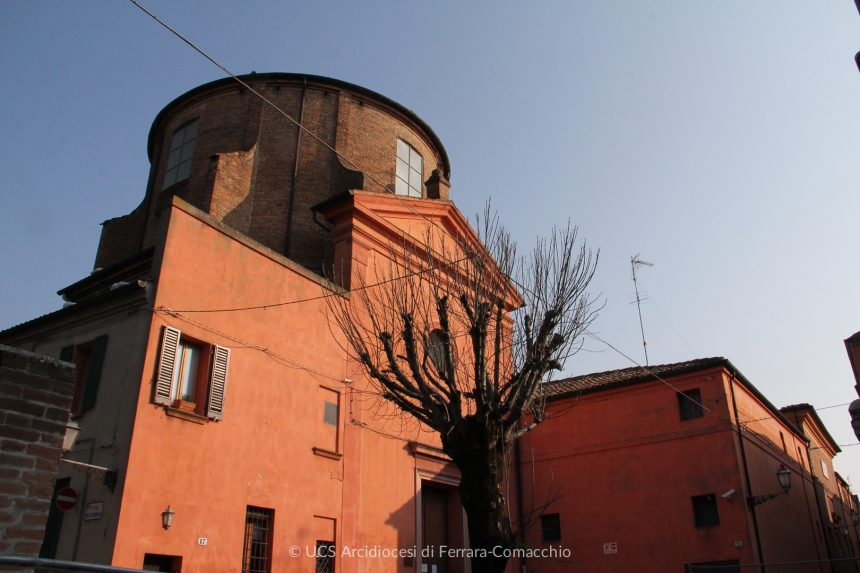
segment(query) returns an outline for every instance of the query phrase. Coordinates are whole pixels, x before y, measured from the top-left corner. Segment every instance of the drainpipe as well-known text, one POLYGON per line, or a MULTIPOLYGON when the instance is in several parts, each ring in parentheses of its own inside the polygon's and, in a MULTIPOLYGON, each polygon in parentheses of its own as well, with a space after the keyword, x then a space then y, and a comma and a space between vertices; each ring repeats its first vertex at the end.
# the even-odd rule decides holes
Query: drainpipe
POLYGON ((821 507, 821 502, 816 485, 817 479, 815 474, 812 460, 810 447, 808 442, 806 446, 807 454, 807 459, 810 465, 810 470, 813 480, 813 489, 816 501, 816 507, 820 522, 821 533, 823 537, 828 559, 830 562, 830 567, 831 571, 834 571, 834 565, 832 561, 833 558, 831 553, 830 544, 826 531, 824 529, 824 524, 820 509, 821 507))
MULTIPOLYGON (((737 374, 733 371, 729 382, 735 420, 742 459, 748 497, 753 496, 751 483, 746 456, 743 436, 740 425, 738 410, 735 397, 733 382, 737 374)), ((765 563, 760 537, 755 507, 751 507, 751 511, 758 554, 761 566, 761 572, 765 573, 765 568, 763 564, 765 563)))
MULTIPOLYGON (((89 474, 85 473, 85 481, 80 498, 79 515, 73 547, 72 561, 77 561, 77 553, 82 523, 85 511, 86 498, 89 480, 89 474)), ((95 448, 95 438, 89 438, 85 439, 77 440, 76 444, 80 444, 83 442, 92 442, 88 457, 88 464, 92 464, 93 452, 95 448)))
POLYGON ((296 187, 296 183, 299 166, 300 148, 302 138, 303 114, 307 82, 305 76, 301 94, 298 131, 295 155, 294 170, 291 187, 288 210, 285 251, 284 255, 289 258, 290 254, 292 220, 296 187))
MULTIPOLYGON (((521 453, 520 442, 525 436, 515 441, 515 457, 517 481, 517 495, 518 517, 520 524, 520 530, 522 533, 524 527, 523 518, 524 515, 522 491, 523 491, 522 484, 521 453)), ((521 573, 526 573, 527 570, 526 557, 522 555, 521 560, 521 573)))

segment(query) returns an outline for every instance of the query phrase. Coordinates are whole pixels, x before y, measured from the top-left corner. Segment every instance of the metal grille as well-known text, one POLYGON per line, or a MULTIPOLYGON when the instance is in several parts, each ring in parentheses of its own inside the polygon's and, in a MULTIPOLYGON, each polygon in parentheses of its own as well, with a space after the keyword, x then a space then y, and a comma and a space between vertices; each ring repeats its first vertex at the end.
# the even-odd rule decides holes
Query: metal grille
POLYGON ((694 389, 677 394, 680 411, 680 417, 682 421, 694 419, 703 417, 703 410, 700 389, 694 389))
POLYGON ((715 494, 710 494, 706 495, 692 497, 692 502, 694 514, 695 524, 697 528, 704 528, 718 526, 720 522, 715 494))
POLYGON ((248 506, 246 516, 245 537, 243 555, 243 564, 242 573, 271 573, 271 549, 273 510, 248 506))
POLYGON ((324 403, 324 415, 323 422, 328 425, 337 426, 338 424, 338 404, 326 401, 324 403))
POLYGON ((315 573, 334 573, 334 558, 335 552, 334 547, 334 543, 322 541, 316 541, 316 562, 315 573))
POLYGON ((546 542, 559 541, 561 540, 560 522, 559 514, 550 514, 546 515, 542 515, 541 518, 542 541, 546 542))

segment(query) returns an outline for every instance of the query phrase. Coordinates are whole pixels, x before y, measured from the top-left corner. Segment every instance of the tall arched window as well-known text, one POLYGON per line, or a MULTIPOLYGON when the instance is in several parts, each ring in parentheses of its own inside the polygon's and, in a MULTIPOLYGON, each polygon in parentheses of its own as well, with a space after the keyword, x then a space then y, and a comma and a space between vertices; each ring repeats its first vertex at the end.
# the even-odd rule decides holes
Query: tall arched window
POLYGON ((423 181, 423 158, 415 149, 401 139, 397 139, 396 179, 395 184, 395 194, 417 197, 422 197, 423 181))

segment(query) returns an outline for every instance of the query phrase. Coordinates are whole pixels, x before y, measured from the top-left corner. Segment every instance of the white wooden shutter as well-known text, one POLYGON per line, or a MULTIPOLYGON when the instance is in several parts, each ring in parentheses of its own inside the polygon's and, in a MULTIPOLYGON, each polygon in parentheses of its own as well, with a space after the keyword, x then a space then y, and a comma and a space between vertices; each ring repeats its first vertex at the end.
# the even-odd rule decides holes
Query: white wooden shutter
POLYGON ((171 404, 172 386, 176 364, 181 331, 169 326, 164 326, 160 354, 160 360, 155 383, 154 400, 156 403, 167 404, 171 404))
POLYGON ((209 388, 209 398, 207 410, 207 415, 210 419, 223 420, 224 403, 227 381, 231 349, 215 345, 214 352, 211 378, 209 388))

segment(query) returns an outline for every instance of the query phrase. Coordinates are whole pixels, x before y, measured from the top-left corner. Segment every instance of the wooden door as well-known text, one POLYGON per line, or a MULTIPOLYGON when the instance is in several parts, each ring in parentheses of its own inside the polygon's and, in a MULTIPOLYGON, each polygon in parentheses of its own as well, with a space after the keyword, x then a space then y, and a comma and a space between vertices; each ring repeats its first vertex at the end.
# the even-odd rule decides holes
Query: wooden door
POLYGON ((426 549, 429 556, 422 557, 422 573, 448 573, 448 558, 439 556, 440 547, 450 548, 448 526, 448 491, 424 485, 422 489, 423 540, 422 547, 426 549))

